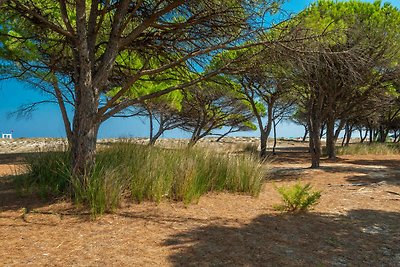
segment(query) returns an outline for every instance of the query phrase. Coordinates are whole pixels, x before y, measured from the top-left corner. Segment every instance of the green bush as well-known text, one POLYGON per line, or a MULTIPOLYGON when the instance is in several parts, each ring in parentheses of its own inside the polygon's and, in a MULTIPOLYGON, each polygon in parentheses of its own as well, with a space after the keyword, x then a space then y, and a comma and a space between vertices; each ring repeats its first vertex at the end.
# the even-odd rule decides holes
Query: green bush
POLYGON ((294 186, 289 186, 275 187, 278 192, 281 196, 283 204, 275 205, 274 209, 279 211, 294 212, 301 211, 305 211, 309 210, 312 206, 316 205, 318 201, 321 196, 321 192, 317 191, 312 191, 312 187, 309 183, 304 185, 299 182, 297 182, 294 186))
POLYGON ((76 203, 88 206, 94 215, 115 210, 125 196, 129 196, 133 200, 138 202, 147 201, 154 201, 158 203, 165 199, 182 201, 186 204, 199 201, 200 196, 212 191, 219 192, 223 191, 244 193, 256 196, 260 193, 264 177, 261 165, 257 160, 245 155, 236 156, 211 153, 204 150, 190 149, 177 150, 152 147, 126 143, 120 143, 101 150, 96 157, 96 163, 89 175, 84 177, 87 182, 85 187, 78 178, 72 176, 70 168, 70 159, 68 152, 53 152, 37 154, 27 159, 28 173, 18 180, 19 187, 27 191, 35 191, 37 188, 42 196, 70 196, 76 203))

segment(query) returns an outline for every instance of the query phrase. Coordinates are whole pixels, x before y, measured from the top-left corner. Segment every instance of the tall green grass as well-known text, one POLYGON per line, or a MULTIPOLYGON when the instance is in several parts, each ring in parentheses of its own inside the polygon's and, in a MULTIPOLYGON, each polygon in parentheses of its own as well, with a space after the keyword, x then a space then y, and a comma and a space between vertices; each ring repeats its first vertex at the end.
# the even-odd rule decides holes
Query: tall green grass
POLYGON ((204 150, 190 149, 176 150, 122 143, 113 145, 99 152, 96 159, 96 163, 88 177, 84 177, 88 182, 86 186, 82 185, 81 180, 73 176, 70 169, 70 160, 68 152, 57 152, 41 153, 27 159, 28 174, 19 179, 19 184, 22 189, 32 191, 37 190, 43 197, 66 196, 71 197, 78 205, 87 205, 94 215, 112 211, 120 205, 122 199, 129 198, 135 202, 154 201, 158 203, 166 199, 182 201, 186 204, 197 202, 201 196, 209 192, 219 192, 224 191, 245 193, 256 197, 260 192, 264 175, 264 171, 258 160, 248 156, 236 156, 210 153, 204 150))
POLYGON ((400 146, 399 144, 387 143, 374 143, 370 144, 352 144, 346 147, 338 147, 337 150, 337 154, 340 155, 391 155, 400 154, 400 146))

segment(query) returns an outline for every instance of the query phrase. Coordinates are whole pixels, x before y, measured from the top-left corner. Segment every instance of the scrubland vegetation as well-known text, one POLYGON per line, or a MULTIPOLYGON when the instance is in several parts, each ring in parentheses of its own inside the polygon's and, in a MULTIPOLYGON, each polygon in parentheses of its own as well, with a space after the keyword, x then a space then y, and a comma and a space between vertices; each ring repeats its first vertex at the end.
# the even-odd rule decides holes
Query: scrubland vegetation
POLYGON ((84 178, 87 182, 86 187, 73 174, 70 168, 70 157, 68 152, 43 152, 27 158, 27 174, 19 176, 16 181, 21 192, 38 192, 42 197, 49 198, 58 197, 71 198, 78 204, 88 205, 94 215, 112 211, 123 201, 130 199, 135 202, 150 201, 159 202, 166 199, 178 201, 182 201, 187 204, 198 201, 201 195, 211 192, 234 192, 257 196, 260 192, 263 182, 266 177, 266 170, 256 158, 243 155, 236 155, 214 154, 210 151, 195 149, 174 150, 126 143, 115 144, 99 152, 94 169, 84 178))
MULTIPOLYGON (((114 210, 127 194, 135 201, 171 199, 191 203, 208 191, 245 192, 255 196, 260 192, 262 172, 257 160, 239 156, 219 156, 198 150, 169 150, 153 147, 165 132, 176 129, 190 133, 189 147, 193 147, 203 138, 214 135, 219 141, 231 133, 259 130, 259 162, 275 153, 278 126, 282 120, 290 120, 305 127, 304 141, 308 138, 311 168, 319 168, 323 149, 321 140, 326 136, 326 155, 333 160, 339 154, 397 154, 397 146, 383 144, 390 139, 396 144, 400 139, 400 12, 394 5, 377 2, 319 0, 293 16, 282 16, 283 1, 212 0, 190 1, 28 1, 0 1, 0 75, 2 79, 12 79, 27 83, 43 93, 43 98, 19 108, 16 114, 25 115, 32 113, 39 104, 56 103, 60 109, 68 143, 68 151, 37 155, 28 160, 28 174, 19 182, 28 189, 36 186, 41 195, 72 196, 76 203, 87 205, 96 213, 114 210), (97 151, 98 132, 102 123, 113 117, 128 117, 147 118, 149 126, 149 147, 116 145, 103 151, 97 151), (362 142, 372 144, 348 146, 355 130, 359 132, 362 142), (345 132, 342 148, 336 148, 341 132, 345 132), (267 150, 267 141, 273 134, 272 154, 267 150), (272 17, 282 21, 269 25, 272 17)), ((251 146, 244 149, 254 153, 251 146)))

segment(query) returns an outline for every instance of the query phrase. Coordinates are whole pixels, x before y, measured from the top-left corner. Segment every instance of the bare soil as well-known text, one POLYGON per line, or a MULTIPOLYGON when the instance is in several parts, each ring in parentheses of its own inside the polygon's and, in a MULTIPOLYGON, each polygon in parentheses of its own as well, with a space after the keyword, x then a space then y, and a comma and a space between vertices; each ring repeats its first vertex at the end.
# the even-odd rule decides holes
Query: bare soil
MULTIPOLYGON (((12 183, 12 177, 23 164, 23 154, 0 154, 0 265, 13 266, 37 265, 42 266, 114 266, 295 266, 400 266, 400 155, 390 156, 342 156, 335 162, 324 160, 320 170, 309 169, 308 157, 304 144, 295 142, 282 142, 277 155, 272 160, 271 169, 262 192, 258 198, 235 194, 210 194, 201 198, 199 203, 185 207, 182 203, 164 202, 158 205, 151 203, 138 204, 126 203, 114 214, 107 214, 93 221, 87 213, 62 200, 48 203, 36 197, 18 195, 12 183), (281 201, 273 186, 294 183, 298 179, 309 183, 323 192, 320 202, 312 212, 297 214, 280 214, 271 207, 281 201)), ((219 149, 233 150, 236 146, 225 142, 219 149)), ((17 151, 28 151, 21 148, 17 151)))

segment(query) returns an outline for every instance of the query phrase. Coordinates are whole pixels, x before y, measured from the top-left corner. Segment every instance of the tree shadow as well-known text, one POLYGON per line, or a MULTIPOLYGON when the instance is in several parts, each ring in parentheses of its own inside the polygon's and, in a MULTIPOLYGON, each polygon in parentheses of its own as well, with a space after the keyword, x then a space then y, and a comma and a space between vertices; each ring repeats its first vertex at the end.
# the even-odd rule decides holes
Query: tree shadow
POLYGON ((23 164, 25 161, 26 157, 34 155, 36 153, 10 153, 6 154, 0 154, 0 165, 3 164, 8 165, 12 164, 14 165, 23 164))
POLYGON ((385 160, 346 160, 342 162, 346 165, 337 165, 325 166, 321 167, 322 171, 330 173, 344 173, 346 180, 352 183, 359 183, 365 185, 374 185, 380 183, 385 183, 395 185, 400 185, 400 170, 398 166, 400 166, 400 160, 395 160, 391 159, 385 160))
POLYGON ((20 176, 18 173, 18 166, 22 166, 25 162, 26 158, 37 155, 38 153, 33 152, 31 153, 18 153, 0 154, 0 167, 10 165, 15 166, 15 171, 11 166, 9 172, 14 174, 4 175, 0 174, 0 212, 9 211, 17 211, 23 208, 31 209, 43 207, 55 201, 51 200, 46 201, 42 199, 36 194, 22 194, 18 192, 16 187, 15 180, 20 176))
POLYGON ((174 251, 169 260, 175 266, 366 266, 400 266, 400 254, 399 213, 368 210, 354 210, 345 215, 340 215, 309 213, 293 215, 282 215, 266 214, 256 218, 248 224, 236 226, 222 225, 217 224, 198 228, 171 236, 163 244, 174 251))
POLYGON ((4 176, 0 178, 0 212, 11 211, 17 211, 21 209, 21 208, 25 208, 29 210, 46 206, 50 204, 54 203, 54 200, 45 200, 41 198, 36 194, 33 193, 29 194, 22 194, 16 190, 15 184, 13 180, 17 177, 15 176, 4 176))

